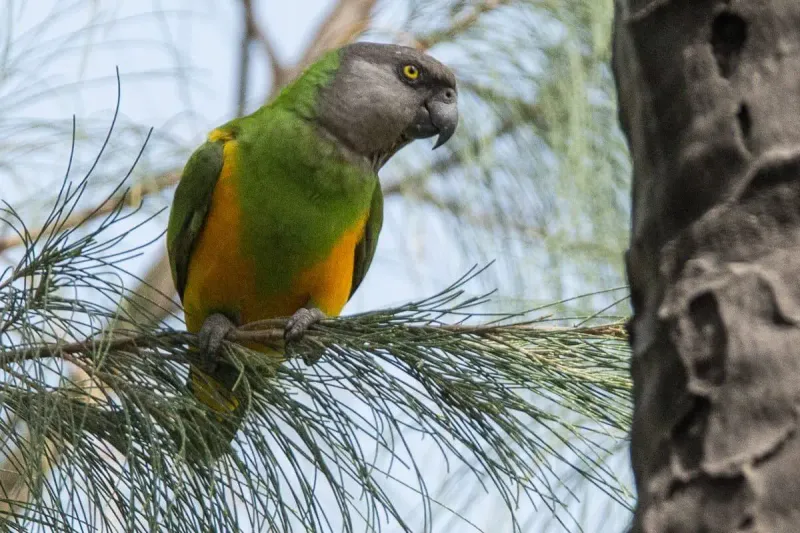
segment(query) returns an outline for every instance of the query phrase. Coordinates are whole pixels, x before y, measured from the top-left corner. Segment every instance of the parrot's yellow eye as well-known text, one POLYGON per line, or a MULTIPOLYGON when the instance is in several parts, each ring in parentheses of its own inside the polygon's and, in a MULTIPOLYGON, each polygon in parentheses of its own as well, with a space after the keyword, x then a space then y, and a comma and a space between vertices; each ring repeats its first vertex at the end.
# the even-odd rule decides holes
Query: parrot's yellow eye
POLYGON ((414 65, 410 64, 403 67, 403 75, 408 79, 413 81, 417 79, 420 75, 419 68, 414 65))

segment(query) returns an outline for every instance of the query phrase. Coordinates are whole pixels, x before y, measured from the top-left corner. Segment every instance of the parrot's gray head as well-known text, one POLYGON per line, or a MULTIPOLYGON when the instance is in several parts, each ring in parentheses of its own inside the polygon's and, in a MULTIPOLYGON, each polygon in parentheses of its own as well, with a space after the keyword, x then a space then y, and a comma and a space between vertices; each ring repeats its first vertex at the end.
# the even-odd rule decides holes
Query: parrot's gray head
POLYGON ((376 170, 401 148, 415 139, 439 136, 433 148, 441 146, 454 134, 458 121, 457 93, 455 76, 446 66, 421 51, 404 46, 369 43, 355 43, 342 48, 340 66, 331 84, 321 92, 318 107, 320 125, 356 154, 368 158, 376 170))

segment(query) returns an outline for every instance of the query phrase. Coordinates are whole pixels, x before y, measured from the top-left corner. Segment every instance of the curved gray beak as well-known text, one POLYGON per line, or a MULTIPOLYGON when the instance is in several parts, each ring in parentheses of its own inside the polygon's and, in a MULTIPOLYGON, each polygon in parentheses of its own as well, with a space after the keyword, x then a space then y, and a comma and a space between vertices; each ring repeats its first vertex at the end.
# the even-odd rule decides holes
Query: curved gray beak
POLYGON ((455 90, 448 88, 438 93, 431 99, 427 102, 426 106, 429 110, 431 121, 438 131, 439 135, 433 149, 435 149, 446 143, 452 136, 456 129, 458 122, 457 94, 455 90))
POLYGON ((455 132, 458 122, 457 91, 452 88, 445 88, 432 95, 419 110, 412 124, 405 133, 412 138, 427 138, 438 134, 438 138, 433 148, 435 149, 446 143, 455 132))

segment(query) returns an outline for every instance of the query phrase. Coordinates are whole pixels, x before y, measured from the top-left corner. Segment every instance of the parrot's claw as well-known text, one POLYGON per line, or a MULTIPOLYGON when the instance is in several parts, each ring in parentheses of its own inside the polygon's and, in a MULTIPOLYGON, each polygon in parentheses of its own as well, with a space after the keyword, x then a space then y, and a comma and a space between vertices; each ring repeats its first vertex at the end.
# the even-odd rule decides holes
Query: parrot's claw
POLYGON ((223 342, 229 332, 236 327, 233 322, 224 315, 219 313, 214 313, 206 318, 198 334, 198 342, 202 357, 204 358, 203 369, 209 372, 213 372, 216 367, 220 350, 223 342))
POLYGON ((285 328, 284 335, 284 339, 289 342, 295 342, 301 340, 308 329, 314 324, 326 318, 326 316, 319 308, 302 308, 296 311, 288 321, 285 328))

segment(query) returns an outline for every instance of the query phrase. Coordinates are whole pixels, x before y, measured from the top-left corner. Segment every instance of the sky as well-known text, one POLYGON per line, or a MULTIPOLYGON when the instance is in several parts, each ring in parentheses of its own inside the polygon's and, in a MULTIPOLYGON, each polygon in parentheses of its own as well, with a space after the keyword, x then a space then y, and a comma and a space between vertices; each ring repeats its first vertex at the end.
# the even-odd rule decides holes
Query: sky
MULTIPOLYGON (((184 147, 200 143, 207 131, 234 115, 240 16, 233 1, 158 1, 90 0, 74 3, 73 15, 58 17, 58 26, 27 33, 52 9, 59 9, 59 1, 43 0, 32 2, 5 0, 14 28, 14 36, 30 47, 44 46, 50 37, 61 46, 75 51, 49 63, 42 55, 42 66, 34 64, 23 65, 26 74, 0 94, 0 102, 16 102, 25 87, 41 88, 44 95, 10 106, 12 116, 19 119, 38 119, 44 122, 70 120, 74 113, 78 123, 108 122, 117 102, 115 68, 119 68, 122 90, 120 109, 125 122, 154 127, 157 136, 166 131, 184 147), (59 38, 88 23, 97 24, 98 29, 79 42, 62 42, 59 38), (72 92, 46 95, 45 89, 66 83, 75 84, 72 92), (177 66, 190 82, 188 91, 180 89, 173 76, 177 66), (187 50, 186 61, 176 65, 174 50, 187 50), (88 44, 95 44, 90 54, 85 53, 88 44), (153 11, 163 11, 163 16, 151 16, 153 11)), ((433 221, 422 217, 408 218, 408 212, 399 205, 388 205, 385 225, 371 273, 344 312, 352 313, 383 307, 429 295, 453 281, 479 259, 464 256, 456 245, 442 241, 433 221)), ((295 60, 332 4, 331 0, 295 0, 291 2, 256 2, 258 19, 272 39, 282 60, 295 60)), ((47 187, 60 180, 58 169, 69 149, 70 137, 66 131, 54 137, 35 165, 52 171, 53 180, 45 181, 47 187)), ((582 508, 585 523, 587 532, 621 530, 626 518, 609 516, 606 503, 582 508)), ((19 178, 7 178, 12 185, 0 188, 0 199, 13 203, 28 200, 38 174, 31 172, 19 178)), ((468 516, 488 531, 497 531, 498 499, 487 498, 475 504, 468 516)), ((249 110, 257 105, 270 80, 265 61, 254 61, 251 69, 249 110)), ((178 155, 166 145, 145 156, 145 169, 172 165, 178 155)), ((161 252, 157 242, 131 268, 144 273, 150 261, 161 252)), ((166 220, 162 216, 135 237, 144 241, 158 234, 166 220)), ((428 463, 431 479, 447 478, 442 461, 433 457, 428 463)), ((418 442, 421 457, 432 452, 428 444, 418 442)), ((622 459, 616 462, 619 468, 628 468, 622 459)), ((93 146, 87 146, 84 156, 88 158, 93 146)), ((392 174, 391 162, 385 173, 392 174)))

